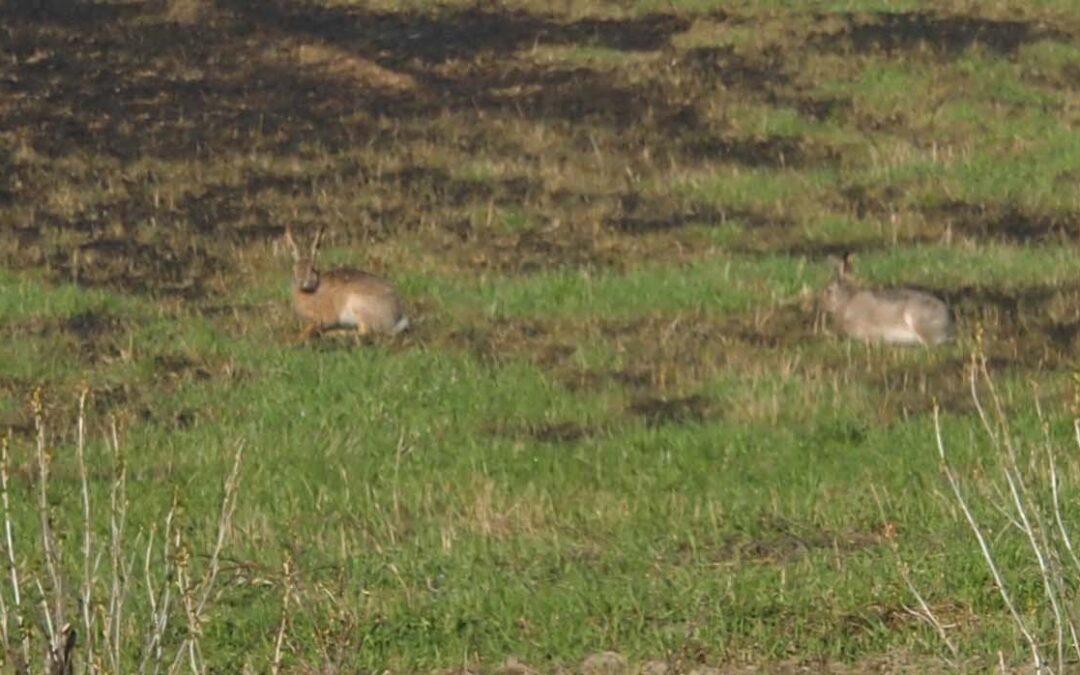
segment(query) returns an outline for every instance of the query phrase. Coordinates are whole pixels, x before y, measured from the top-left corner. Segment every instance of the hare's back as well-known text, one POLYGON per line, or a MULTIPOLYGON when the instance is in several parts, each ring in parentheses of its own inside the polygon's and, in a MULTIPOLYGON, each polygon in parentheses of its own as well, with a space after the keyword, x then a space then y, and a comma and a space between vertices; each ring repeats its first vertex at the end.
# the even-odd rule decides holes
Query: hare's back
POLYGON ((899 288, 874 291, 873 294, 881 300, 893 303, 905 305, 909 308, 917 307, 929 310, 938 310, 948 308, 943 301, 930 293, 913 289, 899 288))
POLYGON ((346 291, 357 294, 377 296, 388 295, 396 295, 396 291, 391 284, 379 277, 360 270, 350 269, 337 269, 322 273, 320 281, 322 287, 329 291, 340 292, 346 291))
POLYGON ((376 332, 391 333, 399 330, 405 317, 403 303, 393 286, 380 278, 362 271, 345 269, 332 271, 324 274, 322 282, 326 291, 336 296, 339 312, 339 322, 343 325, 363 325, 376 332))
POLYGON ((937 344, 950 338, 953 331, 953 318, 951 312, 943 301, 927 293, 911 289, 889 289, 876 291, 865 291, 858 293, 847 307, 846 318, 850 332, 861 337, 882 339, 887 342, 902 344, 926 343, 937 344))

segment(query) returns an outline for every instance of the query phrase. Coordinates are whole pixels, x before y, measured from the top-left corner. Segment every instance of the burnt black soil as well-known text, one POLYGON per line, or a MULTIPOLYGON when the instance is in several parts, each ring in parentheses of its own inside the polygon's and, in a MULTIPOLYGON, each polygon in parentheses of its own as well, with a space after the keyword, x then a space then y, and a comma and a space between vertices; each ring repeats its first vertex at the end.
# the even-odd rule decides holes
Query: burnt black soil
MULTIPOLYGON (((823 241, 806 237, 799 214, 763 206, 729 206, 648 186, 661 170, 717 167, 757 172, 842 168, 850 149, 795 134, 735 131, 725 118, 726 107, 746 102, 781 108, 808 121, 859 122, 850 100, 817 90, 801 69, 807 53, 950 61, 974 49, 1011 59, 1025 44, 1072 39, 1060 26, 931 12, 804 14, 786 37, 751 48, 676 45, 699 19, 665 11, 628 18, 571 18, 489 5, 389 11, 280 2, 210 1, 196 28, 172 23, 153 4, 23 0, 0 6, 0 127, 8 133, 0 144, 0 265, 44 271, 56 280, 190 302, 215 318, 245 311, 229 303, 228 288, 245 284, 242 255, 265 255, 288 221, 305 228, 335 217, 337 245, 404 240, 466 276, 531 274, 558 268, 624 271, 644 263, 681 263, 711 249, 702 231, 737 224, 725 252, 822 260, 830 255, 884 249, 896 244, 882 236, 823 241), (594 49, 642 60, 639 68, 529 57, 538 48, 594 49), (621 184, 593 185, 570 180, 554 185, 550 176, 588 166, 583 157, 617 166, 621 184), (471 175, 454 169, 474 159, 513 165, 504 173, 471 175), (266 156, 268 164, 227 171, 231 157, 266 156), (41 197, 59 184, 74 196, 66 208, 41 197), (521 129, 543 132, 544 143, 527 142, 521 129), (306 62, 296 55, 301 47, 315 49, 317 58, 306 62), (159 164, 186 167, 171 176, 159 164), (517 218, 512 228, 500 224, 507 213, 517 218), (282 170, 294 160, 303 170, 282 170)), ((572 389, 625 388, 625 411, 649 424, 694 423, 723 413, 721 404, 696 395, 698 385, 754 350, 784 349, 822 338, 813 309, 787 302, 770 311, 723 317, 683 317, 685 329, 670 335, 668 317, 566 326, 524 319, 423 334, 403 344, 426 342, 462 349, 491 364, 523 356, 572 389), (646 357, 609 368, 579 368, 570 359, 585 338, 605 341, 646 357)), ((1051 287, 931 289, 954 304, 964 325, 981 324, 998 339, 994 360, 1032 370, 1066 366, 1076 351, 1078 320, 1050 309, 1065 304, 1077 289, 1051 287)), ((952 201, 915 206, 910 215, 921 224, 901 242, 931 244, 948 237, 1022 245, 1067 245, 1080 236, 1078 214, 952 201)), ((66 333, 91 362, 121 357, 120 324, 112 317, 85 314, 46 329, 66 333)), ((904 202, 897 186, 850 184, 830 196, 832 206, 856 219, 885 220, 904 202)), ((200 378, 206 367, 175 354, 154 365, 168 378, 200 378)), ((572 441, 580 430, 557 423, 527 432, 543 439, 572 441)), ((716 11, 704 18, 720 27, 745 27, 746 17, 716 11)), ((911 377, 915 374, 885 373, 880 386, 911 377)), ((343 339, 322 344, 323 349, 354 348, 343 339)))
MULTIPOLYGON (((317 195, 328 185, 351 185, 376 197, 352 207, 344 239, 385 239, 420 230, 432 232, 432 245, 460 258, 465 267, 527 274, 556 266, 617 269, 657 254, 620 238, 738 220, 755 228, 735 250, 780 252, 809 257, 875 246, 874 242, 798 243, 785 217, 685 202, 672 204, 630 189, 604 195, 549 187, 533 173, 473 180, 454 175, 423 160, 421 145, 473 156, 510 157, 533 166, 599 150, 631 171, 649 172, 653 162, 727 164, 767 170, 839 165, 844 152, 795 135, 734 135, 702 107, 710 100, 757 101, 818 120, 847 114, 849 102, 818 93, 799 76, 800 50, 931 54, 950 58, 977 47, 1007 56, 1031 41, 1069 39, 1068 33, 1035 23, 930 13, 806 15, 787 45, 770 44, 755 52, 713 45, 676 50, 673 39, 692 27, 692 18, 667 12, 617 19, 563 17, 484 5, 397 12, 280 2, 209 1, 196 29, 169 22, 152 4, 14 1, 0 9, 6 71, 0 82, 0 124, 41 158, 89 157, 126 163, 149 158, 200 163, 247 152, 303 160, 360 145, 378 149, 393 165, 346 158, 322 170, 291 176, 245 169, 237 182, 208 180, 180 194, 151 169, 136 177, 98 169, 52 168, 77 191, 109 190, 68 214, 37 203, 41 188, 57 180, 49 169, 0 144, 0 204, 33 208, 32 216, 6 226, 4 265, 47 269, 61 280, 195 300, 218 291, 235 271, 233 249, 274 239, 289 216, 304 222, 326 219, 317 195), (539 62, 520 56, 535 46, 595 48, 657 56, 656 64, 640 71, 539 62), (297 62, 290 56, 300 44, 333 51, 365 72, 383 69, 367 86, 344 85, 335 71, 297 62), (515 237, 484 245, 490 235, 473 214, 494 208, 521 208, 537 215, 515 237), (551 128, 554 140, 547 157, 529 151, 504 122, 525 120, 551 128), (78 244, 58 247, 46 233, 79 233, 78 244), (293 200, 292 214, 268 206, 270 196, 293 200), (595 224, 608 225, 609 243, 597 245, 595 224), (563 225, 556 233, 546 231, 553 220, 563 225)), ((949 204, 926 211, 926 219, 974 236, 1026 242, 1076 234, 1076 215, 985 212, 975 205, 949 204)), ((859 214, 883 204, 868 195, 851 196, 859 214)), ((708 20, 736 27, 747 19, 715 11, 708 20)))
POLYGON ((286 3, 211 2, 197 29, 170 23, 150 5, 53 2, 11 2, 0 8, 6 75, 0 79, 0 124, 41 159, 34 161, 6 146, 0 147, 0 204, 30 208, 32 214, 5 227, 4 265, 47 269, 59 280, 196 300, 218 292, 235 272, 234 250, 278 237, 286 217, 309 223, 327 217, 318 197, 326 186, 350 185, 375 197, 352 207, 344 239, 390 238, 418 230, 432 232, 432 245, 460 256, 465 265, 507 273, 528 273, 556 266, 617 268, 652 255, 619 237, 723 220, 725 216, 691 203, 674 210, 653 198, 551 189, 530 173, 473 180, 450 174, 422 158, 420 146, 440 147, 465 156, 510 157, 534 166, 600 148, 615 161, 649 170, 642 156, 689 165, 712 161, 763 168, 801 167, 838 162, 838 151, 784 136, 743 137, 724 130, 700 110, 703 91, 791 106, 814 118, 830 114, 841 102, 817 100, 791 78, 791 55, 773 51, 751 56, 713 47, 676 52, 672 39, 692 25, 689 18, 663 13, 620 19, 578 19, 487 7, 391 12, 286 3), (359 145, 378 149, 393 165, 343 158, 323 170, 292 176, 247 169, 226 181, 194 175, 190 190, 150 168, 136 175, 112 168, 147 159, 197 164, 249 153, 305 160, 359 145), (613 49, 630 54, 660 54, 667 66, 640 74, 524 59, 519 52, 536 45, 613 49), (294 62, 297 45, 315 46, 393 75, 366 86, 345 86, 334 72, 294 62), (494 208, 521 208, 539 215, 512 239, 484 245, 489 236, 473 214, 494 208), (531 152, 500 121, 526 120, 552 128, 555 141, 546 159, 531 152), (79 206, 67 213, 40 203, 39 194, 59 179, 80 195, 79 206), (610 225, 610 246, 594 242, 597 223, 610 225), (40 160, 82 157, 84 169, 40 160), (284 213, 269 206, 268 196, 294 202, 284 213), (546 232, 552 220, 564 224, 559 232, 546 232))
POLYGON ((955 58, 975 45, 1001 56, 1011 55, 1024 45, 1041 40, 1069 41, 1071 36, 1057 29, 1027 21, 1011 20, 996 20, 968 16, 940 14, 924 11, 871 14, 853 13, 842 15, 844 26, 840 31, 821 35, 815 42, 822 47, 849 53, 882 52, 888 54, 923 52, 945 58, 955 58))

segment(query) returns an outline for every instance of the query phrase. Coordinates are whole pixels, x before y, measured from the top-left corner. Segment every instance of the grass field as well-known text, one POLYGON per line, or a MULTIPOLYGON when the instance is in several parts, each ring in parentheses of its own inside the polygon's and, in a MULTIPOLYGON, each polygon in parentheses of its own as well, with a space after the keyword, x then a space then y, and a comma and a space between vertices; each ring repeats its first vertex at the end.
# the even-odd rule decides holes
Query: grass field
MULTIPOLYGON (((183 543, 156 563, 164 569, 208 570, 228 471, 242 445, 237 504, 207 609, 195 624, 175 618, 161 637, 168 650, 196 637, 208 672, 426 672, 440 668, 493 672, 512 657, 546 673, 606 650, 687 673, 695 668, 921 672, 1025 665, 1031 658, 942 474, 931 418, 940 404, 944 443, 1023 615, 1044 645, 1054 641, 1036 558, 1008 519, 997 456, 981 431, 967 373, 973 352, 982 349, 1021 448, 1050 446, 1059 462, 1064 522, 1080 522, 1080 459, 1074 442, 1080 289, 1080 10, 1073 2, 590 0, 431 3, 427 0, 13 2, 0 5, 0 423, 7 430, 15 569, 26 583, 23 614, 40 635, 39 599, 59 595, 73 616, 79 599, 43 571, 32 392, 40 386, 51 476, 46 509, 71 579, 82 569, 81 484, 75 449, 79 391, 88 385, 86 462, 94 541, 107 542, 115 472, 110 429, 116 427, 127 477, 127 554, 142 578, 143 552, 170 514, 183 543), (301 345, 290 309, 285 223, 305 232, 326 223, 325 264, 357 265, 392 279, 406 296, 415 329, 400 338, 364 340, 332 335, 301 345), (939 350, 877 348, 843 340, 820 312, 816 297, 831 275, 828 256, 850 250, 867 285, 916 285, 946 298, 959 316, 960 339, 939 350), (958 653, 921 616, 904 569, 958 653)), ((146 653, 134 635, 151 615, 145 591, 131 594, 120 670, 131 673, 146 653)), ((110 613, 100 593, 92 605, 100 626, 110 613)))

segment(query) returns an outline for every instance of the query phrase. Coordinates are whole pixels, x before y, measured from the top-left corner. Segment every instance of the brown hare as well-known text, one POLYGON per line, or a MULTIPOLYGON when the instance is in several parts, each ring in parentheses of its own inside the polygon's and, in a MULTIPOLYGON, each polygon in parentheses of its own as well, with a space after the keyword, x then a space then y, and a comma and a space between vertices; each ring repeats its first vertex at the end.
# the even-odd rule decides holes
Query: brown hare
POLYGON ((302 252, 294 239, 291 226, 286 226, 285 240, 293 255, 293 303, 296 314, 307 324, 300 338, 308 339, 326 330, 337 328, 353 328, 359 335, 378 334, 394 335, 410 327, 409 319, 405 316, 402 302, 395 289, 382 279, 356 269, 337 269, 320 272, 315 266, 324 227, 318 229, 308 253, 302 252))
POLYGON ((952 339, 955 331, 954 315, 943 301, 925 292, 909 289, 864 290, 858 287, 852 280, 851 254, 847 252, 839 262, 835 278, 825 290, 823 300, 824 308, 839 324, 844 333, 855 339, 901 345, 935 346, 952 339))

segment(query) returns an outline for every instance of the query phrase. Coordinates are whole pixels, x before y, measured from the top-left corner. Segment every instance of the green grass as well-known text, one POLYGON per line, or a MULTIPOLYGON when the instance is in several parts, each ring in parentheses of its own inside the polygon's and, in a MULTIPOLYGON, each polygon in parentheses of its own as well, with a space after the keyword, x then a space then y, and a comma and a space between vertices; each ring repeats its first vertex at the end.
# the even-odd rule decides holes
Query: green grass
MULTIPOLYGON (((199 645, 212 672, 270 671, 284 611, 283 671, 420 672, 468 664, 487 672, 513 656, 546 672, 608 649, 636 662, 662 658, 684 673, 697 664, 941 668, 949 653, 933 629, 906 610, 916 605, 901 564, 959 647, 959 668, 1025 663, 1027 654, 942 476, 931 420, 940 404, 945 442, 1019 604, 1043 638, 1053 638, 1034 559, 995 506, 999 458, 982 434, 965 371, 976 348, 983 349, 1024 453, 1050 437, 1061 468, 1065 522, 1077 523, 1080 468, 1071 439, 1080 275, 1076 242, 1075 49, 1066 37, 1042 34, 1043 20, 1075 40, 1079 18, 1069 4, 1045 3, 1017 15, 1031 33, 1009 44, 991 11, 954 6, 976 25, 969 48, 951 51, 934 36, 884 52, 855 39, 888 12, 914 11, 945 36, 970 30, 922 2, 717 3, 696 1, 472 10, 384 2, 374 15, 348 3, 283 7, 317 19, 291 23, 238 8, 241 18, 216 13, 174 46, 159 13, 139 6, 111 23, 65 26, 9 12, 20 80, 37 85, 0 113, 0 326, 0 423, 8 432, 17 571, 43 578, 34 480, 32 392, 42 386, 53 470, 49 509, 65 550, 64 571, 79 578, 82 504, 74 451, 77 391, 88 385, 89 481, 96 541, 106 542, 114 457, 106 442, 115 423, 128 476, 128 555, 138 554, 172 511, 195 572, 207 568, 225 476, 243 446, 239 493, 218 590, 206 612, 199 645), (299 346, 288 300, 289 261, 278 239, 283 225, 329 224, 326 265, 364 265, 394 280, 407 300, 415 328, 396 340, 330 335, 299 346), (961 325, 957 342, 931 352, 847 342, 821 317, 815 296, 833 274, 827 257, 851 248, 866 285, 928 287, 951 302, 961 325), (115 75, 109 110, 74 104, 105 86, 71 64, 49 65, 68 53, 115 75), (326 62, 292 64, 297 44, 327 47, 326 62), (154 100, 141 84, 149 72, 165 86, 154 100)), ((127 670, 142 656, 134 638, 149 609, 143 591, 131 599, 127 670)), ((178 614, 165 638, 173 651, 187 633, 178 614)))

